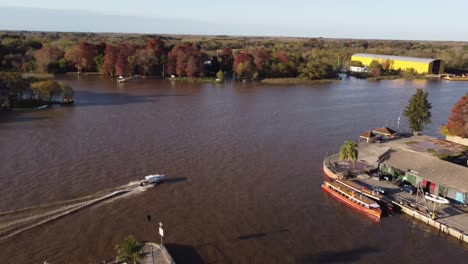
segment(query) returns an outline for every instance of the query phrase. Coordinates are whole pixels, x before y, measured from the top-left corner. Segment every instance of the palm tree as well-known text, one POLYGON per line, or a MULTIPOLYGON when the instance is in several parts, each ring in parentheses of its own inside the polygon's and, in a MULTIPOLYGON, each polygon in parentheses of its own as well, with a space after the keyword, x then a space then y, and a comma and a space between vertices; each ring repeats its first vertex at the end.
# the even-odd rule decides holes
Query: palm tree
POLYGON ((345 160, 353 163, 353 168, 354 166, 354 162, 357 160, 358 156, 358 150, 356 149, 357 145, 357 144, 351 141, 347 141, 346 139, 340 149, 340 160, 345 160))
POLYGON ((139 242, 131 235, 126 238, 118 245, 115 247, 117 251, 118 255, 117 257, 117 261, 131 261, 135 264, 142 258, 144 254, 141 251, 143 244, 139 242))

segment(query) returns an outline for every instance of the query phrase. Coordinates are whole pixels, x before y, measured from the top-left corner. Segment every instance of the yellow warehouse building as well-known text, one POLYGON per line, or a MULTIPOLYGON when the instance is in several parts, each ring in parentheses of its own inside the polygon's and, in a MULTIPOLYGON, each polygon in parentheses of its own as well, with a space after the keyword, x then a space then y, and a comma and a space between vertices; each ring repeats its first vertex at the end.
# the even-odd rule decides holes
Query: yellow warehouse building
POLYGON ((404 70, 414 69, 417 74, 442 74, 444 70, 444 64, 442 60, 438 59, 421 58, 387 55, 357 53, 357 54, 352 55, 351 60, 361 62, 365 66, 369 66, 372 61, 376 60, 381 64, 388 60, 390 65, 389 68, 395 70, 399 70, 406 71, 404 70))

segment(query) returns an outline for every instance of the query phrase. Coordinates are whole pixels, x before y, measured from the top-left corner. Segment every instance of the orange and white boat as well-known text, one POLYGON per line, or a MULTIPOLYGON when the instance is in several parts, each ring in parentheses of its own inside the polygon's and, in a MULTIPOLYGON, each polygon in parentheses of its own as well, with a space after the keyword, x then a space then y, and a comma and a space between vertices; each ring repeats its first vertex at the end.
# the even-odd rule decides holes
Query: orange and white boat
POLYGON ((379 220, 381 216, 382 212, 380 206, 373 200, 365 196, 354 191, 350 188, 336 181, 330 182, 325 181, 322 185, 322 189, 328 193, 342 202, 355 209, 375 219, 379 220))

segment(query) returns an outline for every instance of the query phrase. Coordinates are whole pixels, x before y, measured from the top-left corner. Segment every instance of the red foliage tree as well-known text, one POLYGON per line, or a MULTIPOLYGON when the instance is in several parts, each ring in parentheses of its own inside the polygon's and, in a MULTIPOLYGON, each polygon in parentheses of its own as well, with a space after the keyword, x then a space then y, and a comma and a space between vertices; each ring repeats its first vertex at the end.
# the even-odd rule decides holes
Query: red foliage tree
POLYGON ((244 63, 248 62, 253 63, 254 60, 252 55, 246 50, 242 50, 241 52, 237 53, 234 59, 233 66, 234 69, 239 65, 237 64, 244 63))
POLYGON ((118 48, 112 45, 107 44, 105 49, 104 52, 104 61, 102 67, 102 71, 105 76, 114 76, 115 74, 115 64, 117 59, 118 53, 118 48))
POLYGON ((130 59, 134 54, 136 50, 135 47, 129 44, 121 44, 119 47, 119 51, 117 56, 115 65, 116 75, 122 75, 120 76, 130 75, 132 72, 133 68, 133 64, 130 59))
POLYGON ((145 45, 145 49, 150 50, 151 50, 154 52, 154 56, 159 57, 166 54, 167 52, 164 41, 159 38, 152 38, 148 40, 147 41, 145 45))
POLYGON ((201 62, 201 48, 197 45, 193 43, 186 42, 177 45, 169 52, 168 56, 167 69, 167 73, 172 74, 176 74, 180 76, 188 76, 190 77, 198 75, 202 73, 201 62))
POLYGON ((188 77, 193 77, 198 75, 200 68, 199 66, 200 62, 197 58, 196 56, 190 56, 187 62, 186 73, 188 77))
POLYGON ((278 51, 274 54, 274 58, 278 60, 278 61, 283 63, 287 63, 289 62, 289 58, 287 54, 282 51, 278 51))
POLYGON ((187 66, 188 58, 187 54, 181 49, 182 50, 178 50, 176 54, 176 74, 180 76, 185 76, 185 71, 187 66))
POLYGON ((468 138, 468 92, 466 95, 461 97, 459 101, 456 103, 452 109, 450 117, 449 116, 447 127, 450 133, 450 134, 464 138, 468 138))
POLYGON ((246 50, 243 50, 236 55, 234 59, 233 68, 239 78, 251 78, 255 67, 254 61, 254 57, 246 50))
POLYGON ((271 58, 271 52, 268 51, 263 48, 261 48, 253 53, 255 66, 258 71, 264 71, 267 65, 268 66, 269 65, 271 58))

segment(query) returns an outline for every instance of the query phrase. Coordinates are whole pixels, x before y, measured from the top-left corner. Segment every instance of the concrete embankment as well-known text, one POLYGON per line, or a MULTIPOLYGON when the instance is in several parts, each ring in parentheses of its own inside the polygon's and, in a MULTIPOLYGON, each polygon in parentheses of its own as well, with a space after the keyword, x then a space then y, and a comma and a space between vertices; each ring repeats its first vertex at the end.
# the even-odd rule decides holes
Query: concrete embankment
POLYGON ((457 240, 468 243, 468 234, 463 231, 458 229, 458 228, 450 226, 450 225, 442 223, 429 217, 425 215, 420 213, 412 208, 393 201, 393 203, 399 206, 400 206, 402 212, 409 215, 414 219, 420 220, 428 225, 435 227, 440 233, 442 233, 450 235, 456 238, 457 240))

